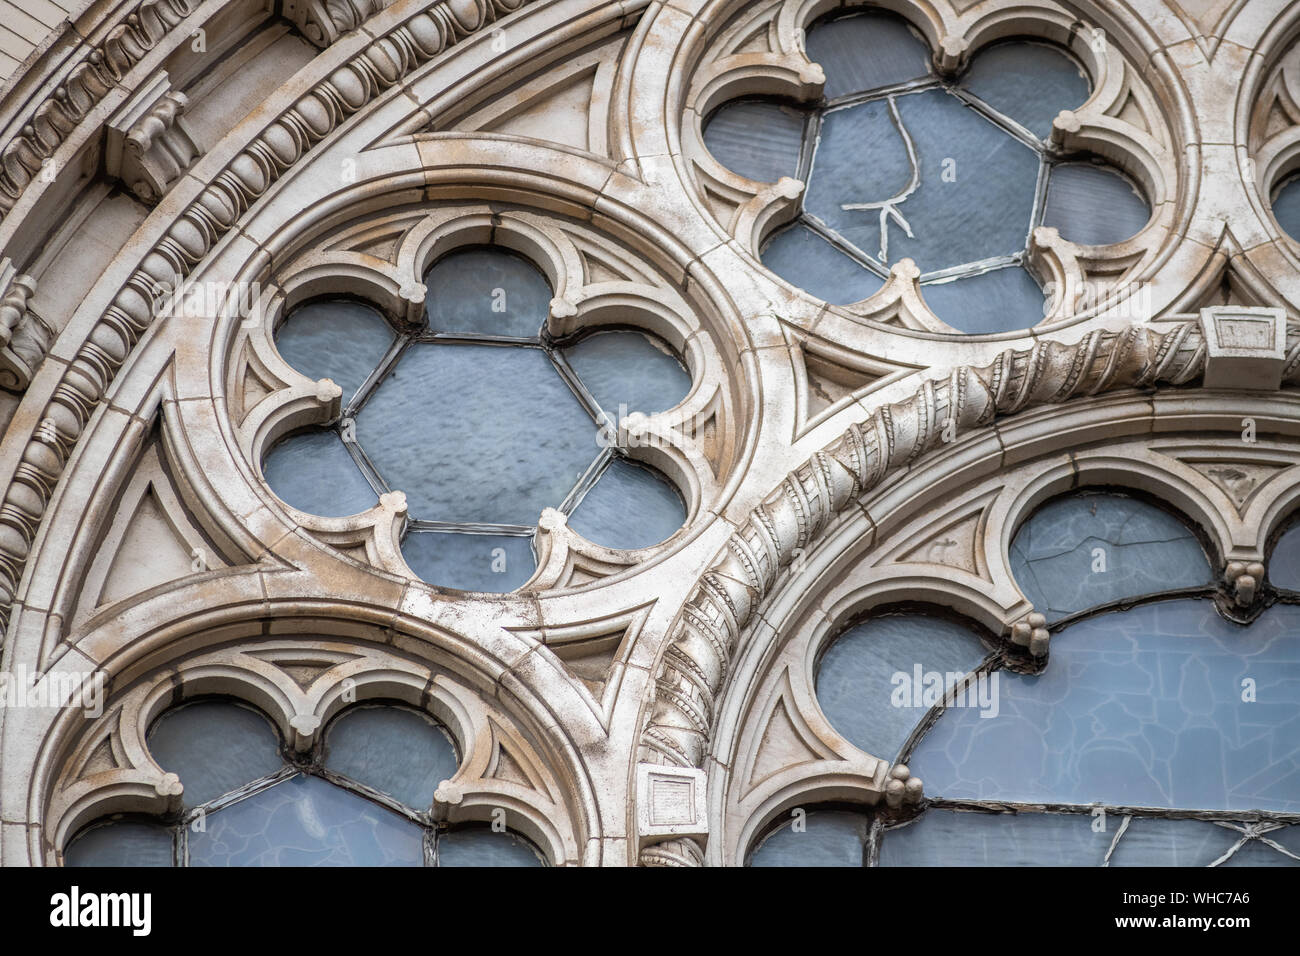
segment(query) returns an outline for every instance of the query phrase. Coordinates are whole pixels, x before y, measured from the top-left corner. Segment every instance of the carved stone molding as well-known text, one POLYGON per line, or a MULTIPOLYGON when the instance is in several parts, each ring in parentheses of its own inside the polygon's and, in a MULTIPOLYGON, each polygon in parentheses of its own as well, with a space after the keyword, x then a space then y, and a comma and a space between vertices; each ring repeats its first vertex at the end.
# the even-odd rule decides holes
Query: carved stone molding
POLYGON ((396 0, 284 0, 283 15, 294 23, 308 40, 320 47, 328 46, 344 34, 359 27, 365 20, 391 5, 396 0))
MULTIPOLYGON (((682 767, 701 767, 713 725, 716 698, 748 625, 780 572, 839 513, 890 474, 966 431, 1027 409, 1121 389, 1190 384, 1204 373, 1207 352, 1203 332, 1197 323, 1186 323, 1161 332, 1135 327, 1123 332, 1093 332, 1071 346, 1042 341, 1031 349, 1005 352, 989 366, 956 368, 946 380, 926 382, 910 399, 882 406, 865 423, 855 425, 786 478, 731 537, 704 575, 674 624, 656 674, 654 700, 641 735, 640 760, 682 767)), ((1300 382, 1300 329, 1291 329, 1284 381, 1300 382)), ((1045 652, 1045 641, 1033 641, 1035 627, 1012 634, 1045 652)), ((661 850, 645 863, 660 863, 661 850)))
POLYGON ((0 388, 19 392, 27 387, 49 348, 53 334, 29 308, 29 301, 35 290, 35 282, 31 277, 18 273, 9 259, 0 259, 0 388))
POLYGON ((172 90, 166 73, 160 73, 130 99, 109 119, 106 134, 105 166, 107 174, 122 181, 134 194, 147 203, 156 203, 199 156, 200 151, 182 115, 189 103, 184 94, 172 90))
POLYGON ((145 55, 155 48, 168 33, 199 7, 199 0, 146 0, 125 14, 97 45, 85 49, 80 59, 53 93, 37 104, 16 136, 0 150, 0 218, 8 214, 25 188, 37 175, 69 134, 145 55))
POLYGON ((415 14, 385 36, 375 40, 269 126, 210 182, 184 211, 126 283, 68 367, 43 415, 51 424, 29 443, 0 510, 0 622, 7 624, 15 590, 42 515, 72 447, 128 354, 157 314, 160 299, 183 282, 197 263, 282 174, 347 118, 431 58, 503 14, 517 8, 526 0, 477 0, 465 6, 447 0, 415 14))

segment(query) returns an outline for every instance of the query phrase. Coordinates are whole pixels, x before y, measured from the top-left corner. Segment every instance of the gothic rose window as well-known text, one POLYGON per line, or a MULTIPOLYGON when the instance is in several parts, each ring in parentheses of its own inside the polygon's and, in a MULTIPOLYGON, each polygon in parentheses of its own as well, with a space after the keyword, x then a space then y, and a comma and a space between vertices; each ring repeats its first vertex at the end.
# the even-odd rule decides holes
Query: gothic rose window
POLYGON ((635 549, 653 546, 670 537, 685 521, 685 507, 677 490, 655 469, 628 459, 618 446, 617 423, 633 413, 652 414, 672 408, 689 392, 691 377, 666 344, 642 331, 616 328, 557 343, 544 330, 552 290, 531 262, 497 247, 460 249, 440 259, 427 273, 425 319, 418 327, 396 330, 371 306, 340 299, 317 300, 297 307, 277 331, 276 344, 285 360, 311 378, 331 378, 343 389, 343 412, 334 426, 298 432, 272 448, 263 468, 268 483, 284 501, 306 512, 329 517, 359 513, 391 489, 405 492, 410 516, 401 548, 411 570, 430 583, 466 590, 504 592, 524 585, 537 567, 531 544, 542 509, 557 508, 575 531, 605 548, 635 549))
POLYGON ((892 265, 907 256, 919 267, 922 296, 938 317, 965 333, 991 333, 1034 326, 1044 315, 1044 292, 1029 267, 1026 247, 1036 226, 1055 227, 1064 238, 1085 245, 1113 244, 1137 234, 1151 217, 1147 202, 1119 171, 1090 156, 1065 154, 1049 139, 1056 114, 1081 106, 1092 92, 1084 71, 1065 50, 1039 42, 1007 40, 980 51, 964 74, 950 84, 935 73, 926 43, 903 20, 891 14, 871 11, 825 20, 808 31, 805 51, 827 76, 822 101, 811 109, 770 99, 741 99, 723 105, 708 118, 703 141, 718 162, 739 174, 766 183, 788 175, 807 184, 798 218, 769 237, 760 253, 765 267, 831 304, 849 304, 869 297, 882 287, 892 265))
POLYGON ((81 831, 64 852, 66 866, 534 866, 543 862, 537 851, 523 838, 496 825, 445 827, 432 819, 434 791, 442 781, 455 776, 460 760, 451 737, 435 720, 402 705, 362 704, 345 711, 328 724, 321 752, 289 759, 270 721, 252 709, 227 700, 204 699, 169 710, 155 722, 147 738, 152 757, 167 771, 177 774, 183 787, 183 809, 174 820, 163 821, 121 816, 95 822, 81 831))
MULTIPOLYGON (((1228 621, 1217 609, 1209 560, 1192 528, 1156 505, 1116 492, 1081 492, 1046 502, 1019 528, 1010 546, 1011 567, 1019 585, 1053 630, 1050 660, 1040 674, 1017 673, 971 626, 914 610, 873 615, 842 632, 823 654, 818 673, 817 696, 825 717, 856 747, 907 768, 923 780, 928 799, 921 813, 908 819, 887 819, 847 808, 826 808, 783 821, 754 849, 751 865, 1296 865, 1300 853, 1300 747, 1294 729, 1300 690, 1300 606, 1286 590, 1248 625, 1228 621)), ((1292 529, 1274 547, 1274 587, 1295 588, 1300 532, 1292 529)))

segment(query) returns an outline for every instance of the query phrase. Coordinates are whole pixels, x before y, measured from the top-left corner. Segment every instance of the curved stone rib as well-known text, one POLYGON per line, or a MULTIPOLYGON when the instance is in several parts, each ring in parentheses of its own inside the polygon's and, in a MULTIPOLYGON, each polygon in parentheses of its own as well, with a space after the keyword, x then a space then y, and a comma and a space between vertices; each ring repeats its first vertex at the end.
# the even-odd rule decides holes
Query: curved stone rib
MULTIPOLYGON (((878 408, 867 421, 852 426, 783 480, 731 537, 705 573, 670 629, 669 643, 658 664, 652 706, 641 735, 639 758, 642 762, 701 768, 712 728, 713 707, 738 648, 739 639, 781 570, 845 509, 889 474, 969 430, 1026 409, 1127 388, 1187 384, 1202 376, 1207 351, 1198 322, 1186 322, 1159 333, 1144 327, 1090 333, 1073 346, 1044 341, 1027 350, 1004 352, 986 367, 958 367, 944 380, 924 382, 911 398, 878 408)), ((642 865, 688 865, 703 854, 693 840, 679 839, 646 847, 641 854, 642 865)), ((1300 385, 1300 329, 1289 328, 1284 382, 1300 385)))
POLYGON ((44 511, 75 444, 132 348, 159 314, 160 306, 235 223, 292 165, 354 113, 435 56, 499 18, 523 6, 528 0, 441 0, 369 44, 358 55, 315 86, 243 149, 185 209, 127 280, 69 364, 24 452, 0 506, 0 628, 7 628, 20 579, 44 511))

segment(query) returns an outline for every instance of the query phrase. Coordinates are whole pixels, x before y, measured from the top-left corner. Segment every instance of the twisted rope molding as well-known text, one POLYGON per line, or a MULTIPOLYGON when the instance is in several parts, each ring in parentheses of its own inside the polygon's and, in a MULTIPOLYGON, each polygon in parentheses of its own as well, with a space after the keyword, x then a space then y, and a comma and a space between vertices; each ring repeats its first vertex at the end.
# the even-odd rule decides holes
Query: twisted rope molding
MULTIPOLYGON (((640 762, 701 769, 715 718, 715 703, 746 628, 782 570, 844 510, 891 474, 969 430, 1024 410, 1121 389, 1189 383, 1204 373, 1207 352, 1200 324, 1192 320, 1159 332, 1135 326, 1121 332, 1093 331, 1072 346, 1041 340, 1028 350, 1006 351, 988 366, 956 368, 945 380, 926 380, 910 398, 880 407, 864 422, 855 424, 790 474, 769 494, 721 549, 674 621, 656 675, 652 708, 640 735, 640 762)), ((645 866, 701 866, 704 854, 697 840, 681 838, 644 847, 639 860, 645 866)), ((1300 327, 1288 327, 1284 384, 1300 384, 1300 327)))
POLYGON ((441 0, 376 40, 306 93, 223 168, 174 222, 125 283, 65 370, 23 455, 0 506, 0 628, 7 629, 19 583, 43 515, 74 446, 127 356, 157 315, 168 290, 176 288, 262 194, 313 147, 347 119, 426 62, 498 18, 524 6, 530 0, 441 0))

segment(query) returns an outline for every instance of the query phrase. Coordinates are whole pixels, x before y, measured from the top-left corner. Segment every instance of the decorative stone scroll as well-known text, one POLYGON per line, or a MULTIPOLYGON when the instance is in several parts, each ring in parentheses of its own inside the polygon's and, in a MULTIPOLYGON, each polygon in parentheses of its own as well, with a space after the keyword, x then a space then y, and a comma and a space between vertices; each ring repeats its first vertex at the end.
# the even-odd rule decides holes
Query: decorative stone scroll
POLYGON ((34 280, 29 276, 18 273, 8 258, 0 259, 0 387, 12 391, 22 391, 27 387, 49 348, 54 333, 29 309, 29 302, 36 289, 34 280))
POLYGON ((105 167, 107 174, 120 180, 144 202, 156 203, 201 154, 182 116, 189 103, 184 94, 172 90, 167 73, 160 73, 123 105, 109 121, 106 136, 105 167))

